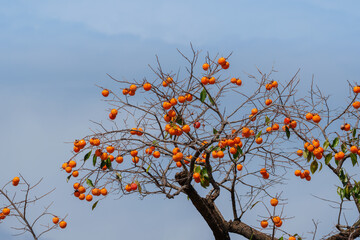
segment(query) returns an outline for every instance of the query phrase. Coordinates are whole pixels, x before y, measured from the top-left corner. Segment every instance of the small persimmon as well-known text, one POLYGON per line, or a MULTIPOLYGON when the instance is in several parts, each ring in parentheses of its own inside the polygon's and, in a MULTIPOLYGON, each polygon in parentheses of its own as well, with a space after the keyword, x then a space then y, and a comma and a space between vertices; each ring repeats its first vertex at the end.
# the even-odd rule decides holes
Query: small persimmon
POLYGON ((55 216, 52 218, 52 222, 55 224, 57 224, 59 222, 59 218, 55 216))
POLYGON ((274 198, 270 200, 270 204, 275 207, 275 205, 276 207, 278 203, 278 199, 274 198))
POLYGON ((265 220, 263 220, 263 222, 262 220, 260 224, 262 228, 266 228, 268 226, 268 222, 265 220))
POLYGON ((207 71, 208 70, 210 65, 208 63, 204 63, 202 66, 203 70, 207 71))
POLYGON ((100 191, 101 195, 106 196, 107 194, 108 193, 106 188, 102 188, 100 191))
POLYGON ((237 170, 240 171, 241 171, 243 167, 242 164, 237 164, 237 170))
POLYGON ((160 157, 160 152, 158 151, 154 151, 153 153, 153 157, 158 158, 160 157))
POLYGON ((270 106, 268 105, 272 104, 272 100, 271 99, 267 99, 265 102, 265 105, 270 106))
POLYGON ((92 201, 93 197, 93 196, 89 194, 87 195, 86 196, 86 201, 88 201, 88 202, 92 201))
POLYGON ((64 229, 65 227, 66 229, 67 223, 65 221, 61 221, 59 224, 60 228, 64 229))
POLYGON ((147 91, 151 90, 152 85, 149 83, 145 83, 143 86, 144 90, 147 91))
POLYGON ((108 97, 109 93, 110 92, 106 89, 105 88, 102 92, 102 94, 104 97, 108 97))

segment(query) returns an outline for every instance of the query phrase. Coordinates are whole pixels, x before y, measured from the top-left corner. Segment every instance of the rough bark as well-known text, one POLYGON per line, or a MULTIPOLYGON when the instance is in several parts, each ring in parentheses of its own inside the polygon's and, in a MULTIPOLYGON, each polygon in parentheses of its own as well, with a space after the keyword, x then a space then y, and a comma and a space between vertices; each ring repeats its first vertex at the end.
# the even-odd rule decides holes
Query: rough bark
MULTIPOLYGON (((195 189, 190 185, 189 185, 184 188, 185 195, 186 193, 192 203, 205 220, 211 229, 213 233, 216 240, 230 240, 229 232, 228 231, 226 221, 225 221, 213 202, 204 198, 200 197, 195 189)), ((181 172, 176 174, 176 179, 178 183, 182 186, 186 185, 187 173, 181 172)))
POLYGON ((253 228, 242 222, 238 221, 230 221, 228 227, 229 225, 229 232, 236 233, 241 235, 248 239, 255 240, 277 240, 277 238, 272 238, 272 237, 257 230, 253 228))
POLYGON ((181 172, 176 174, 176 180, 180 185, 185 187, 184 192, 188 196, 192 203, 207 223, 211 229, 213 233, 216 240, 230 240, 230 232, 238 234, 243 236, 248 239, 257 240, 277 240, 277 239, 263 233, 239 221, 233 221, 227 222, 223 217, 221 213, 217 208, 215 204, 212 200, 201 197, 194 188, 190 185, 185 186, 187 180, 187 173, 181 172))
POLYGON ((337 234, 333 235, 328 238, 325 239, 328 240, 352 240, 358 238, 360 235, 360 228, 356 228, 358 229, 350 229, 346 231, 341 232, 337 234))

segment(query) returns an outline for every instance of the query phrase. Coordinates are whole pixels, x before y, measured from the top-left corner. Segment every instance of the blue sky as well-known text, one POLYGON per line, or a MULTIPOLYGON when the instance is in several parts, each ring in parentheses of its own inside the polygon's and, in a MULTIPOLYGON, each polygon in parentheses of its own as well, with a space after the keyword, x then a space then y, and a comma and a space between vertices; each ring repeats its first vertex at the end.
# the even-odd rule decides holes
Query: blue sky
MULTIPOLYGON (((358 68, 360 49, 359 1, 352 1, 275 1, 91 1, 12 1, 2 2, 0 10, 0 108, 2 112, 0 148, 5 155, 2 161, 8 168, 0 177, 1 184, 20 172, 33 182, 41 175, 47 180, 42 184, 49 188, 56 187, 57 191, 49 197, 49 201, 55 201, 53 211, 59 214, 69 213, 67 230, 51 232, 43 238, 50 240, 84 238, 91 240, 101 238, 103 230, 108 232, 108 240, 118 236, 127 239, 142 239, 150 234, 153 239, 210 239, 212 234, 200 216, 183 196, 173 200, 166 200, 162 195, 139 201, 135 195, 129 199, 113 200, 117 196, 111 196, 92 213, 89 204, 73 200, 71 190, 58 166, 71 155, 71 145, 64 143, 89 133, 90 120, 100 121, 106 117, 107 105, 102 101, 96 84, 111 88, 117 86, 105 75, 108 73, 119 78, 123 77, 140 79, 146 76, 153 76, 146 64, 155 64, 155 55, 158 54, 165 67, 176 71, 183 62, 175 49, 189 52, 189 41, 198 49, 214 55, 218 53, 226 55, 233 51, 231 60, 232 72, 245 75, 244 72, 256 73, 255 65, 267 72, 274 65, 278 72, 276 76, 280 82, 289 79, 300 67, 301 89, 306 92, 314 73, 316 83, 340 103, 348 92, 344 85, 345 81, 356 82, 360 77, 358 68)), ((286 187, 289 200, 288 215, 297 217, 289 222, 288 227, 294 231, 305 233, 312 230, 311 217, 304 215, 304 209, 314 212, 313 218, 320 218, 319 232, 325 233, 330 220, 322 218, 327 212, 322 208, 316 207, 326 204, 309 196, 309 192, 336 199, 335 190, 331 193, 318 188, 326 183, 326 179, 314 177, 314 188, 310 189, 304 182, 295 190, 290 185, 286 187)), ((23 239, 10 236, 12 220, 0 225, 0 237, 4 236, 8 239, 23 239)), ((257 216, 249 216, 250 221, 255 221, 257 216)), ((229 203, 224 198, 222 208, 229 203)))

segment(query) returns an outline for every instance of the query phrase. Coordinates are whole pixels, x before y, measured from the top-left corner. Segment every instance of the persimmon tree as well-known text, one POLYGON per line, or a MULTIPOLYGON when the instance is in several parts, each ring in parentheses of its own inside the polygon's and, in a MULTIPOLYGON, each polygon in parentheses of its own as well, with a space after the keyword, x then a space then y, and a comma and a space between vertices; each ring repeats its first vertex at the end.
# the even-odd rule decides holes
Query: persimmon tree
POLYGON ((360 87, 349 85, 352 90, 347 103, 342 109, 333 110, 328 103, 328 97, 323 95, 317 87, 311 87, 308 96, 300 97, 297 91, 299 81, 298 72, 287 82, 278 82, 273 79, 274 69, 265 74, 259 70, 257 75, 248 75, 246 80, 233 76, 227 76, 227 70, 230 66, 229 57, 208 56, 198 65, 200 53, 192 48, 190 57, 178 51, 187 63, 185 71, 176 73, 164 70, 157 58, 157 67, 150 67, 155 75, 138 81, 119 80, 109 76, 123 91, 112 90, 102 87, 102 93, 110 107, 108 116, 111 125, 96 123, 92 133, 74 141, 74 154, 62 167, 69 175, 67 180, 76 177, 73 194, 81 200, 94 201, 92 208, 109 193, 120 195, 138 194, 142 197, 155 194, 163 194, 169 199, 185 194, 211 229, 215 239, 230 239, 229 233, 239 234, 248 239, 302 239, 298 234, 287 232, 282 209, 278 204, 281 200, 281 184, 289 176, 311 181, 311 176, 325 168, 337 176, 339 180, 339 187, 326 186, 339 195, 338 208, 340 216, 336 225, 329 227, 329 234, 324 239, 354 239, 360 235, 359 222, 347 223, 341 215, 344 204, 354 206, 358 215, 360 211, 360 185, 354 176, 349 174, 357 165, 359 138, 357 134, 360 102, 355 101, 360 87), (255 211, 257 207, 265 207, 264 213, 257 225, 248 224, 244 213, 255 211), (223 193, 230 197, 231 206, 217 206, 216 201, 223 193), (231 208, 232 218, 226 220, 220 209, 231 208))
POLYGON ((7 182, 0 190, 0 197, 2 206, 0 214, 0 224, 4 222, 9 218, 16 218, 17 225, 12 227, 16 232, 15 236, 19 236, 26 233, 31 235, 34 240, 38 240, 46 233, 59 227, 61 228, 65 228, 67 224, 65 220, 66 216, 60 220, 59 217, 49 211, 52 204, 52 202, 38 212, 39 208, 38 206, 34 207, 36 205, 54 191, 56 189, 53 189, 40 195, 33 194, 34 190, 38 187, 42 180, 41 178, 37 183, 31 185, 21 174, 20 177, 16 176, 12 180, 7 182), (37 209, 30 212, 33 213, 29 216, 29 209, 37 209))

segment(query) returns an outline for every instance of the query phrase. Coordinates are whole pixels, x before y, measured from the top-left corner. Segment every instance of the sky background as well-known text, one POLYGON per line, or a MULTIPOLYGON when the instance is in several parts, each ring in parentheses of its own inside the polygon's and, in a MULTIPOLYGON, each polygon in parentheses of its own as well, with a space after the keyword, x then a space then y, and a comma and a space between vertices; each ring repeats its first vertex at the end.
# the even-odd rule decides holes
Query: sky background
MULTIPOLYGON (((212 239, 212 233, 185 196, 169 201, 162 195, 139 200, 136 195, 115 201, 116 196, 111 195, 92 212, 90 204, 73 199, 72 186, 66 183, 64 173, 60 171, 61 164, 71 156, 72 145, 64 143, 89 134, 90 120, 100 121, 106 119, 108 108, 95 84, 110 88, 119 87, 106 76, 106 72, 118 78, 141 79, 145 76, 154 77, 147 65, 155 63, 156 53, 165 67, 177 71, 183 62, 176 49, 189 52, 189 42, 204 53, 227 55, 232 52, 230 72, 245 76, 244 72, 256 74, 256 66, 267 72, 273 65, 278 72, 275 77, 279 82, 289 80, 300 67, 300 89, 305 92, 310 86, 312 75, 323 91, 331 95, 335 106, 342 104, 348 91, 346 81, 357 82, 360 76, 359 68, 360 42, 360 3, 356 1, 308 0, 298 1, 90 1, 2 1, 0 9, 0 87, 1 131, 0 146, 2 157, 0 186, 20 173, 32 183, 44 176, 40 193, 56 187, 56 191, 42 203, 32 207, 34 213, 53 200, 52 212, 61 215, 69 214, 67 229, 49 232, 43 239, 51 240, 72 239, 195 239, 199 240, 212 239)), ((295 216, 283 225, 286 230, 303 234, 313 230, 312 219, 319 220, 319 235, 329 232, 328 226, 335 223, 336 213, 329 205, 309 195, 313 194, 338 201, 335 184, 332 189, 322 187, 330 181, 336 182, 333 176, 328 174, 326 168, 321 175, 315 176, 311 184, 291 180, 283 189, 285 198, 289 200, 286 209, 287 217, 295 216)), ((0 239, 28 239, 24 236, 13 237, 14 230, 9 228, 15 224, 10 218, 0 226, 0 239)), ((220 208, 224 208, 225 216, 230 216, 227 208, 231 203, 225 198, 219 201, 220 208)), ((255 214, 247 216, 250 222, 258 226, 259 217, 255 214)), ((243 239, 235 235, 232 239, 243 239)))

